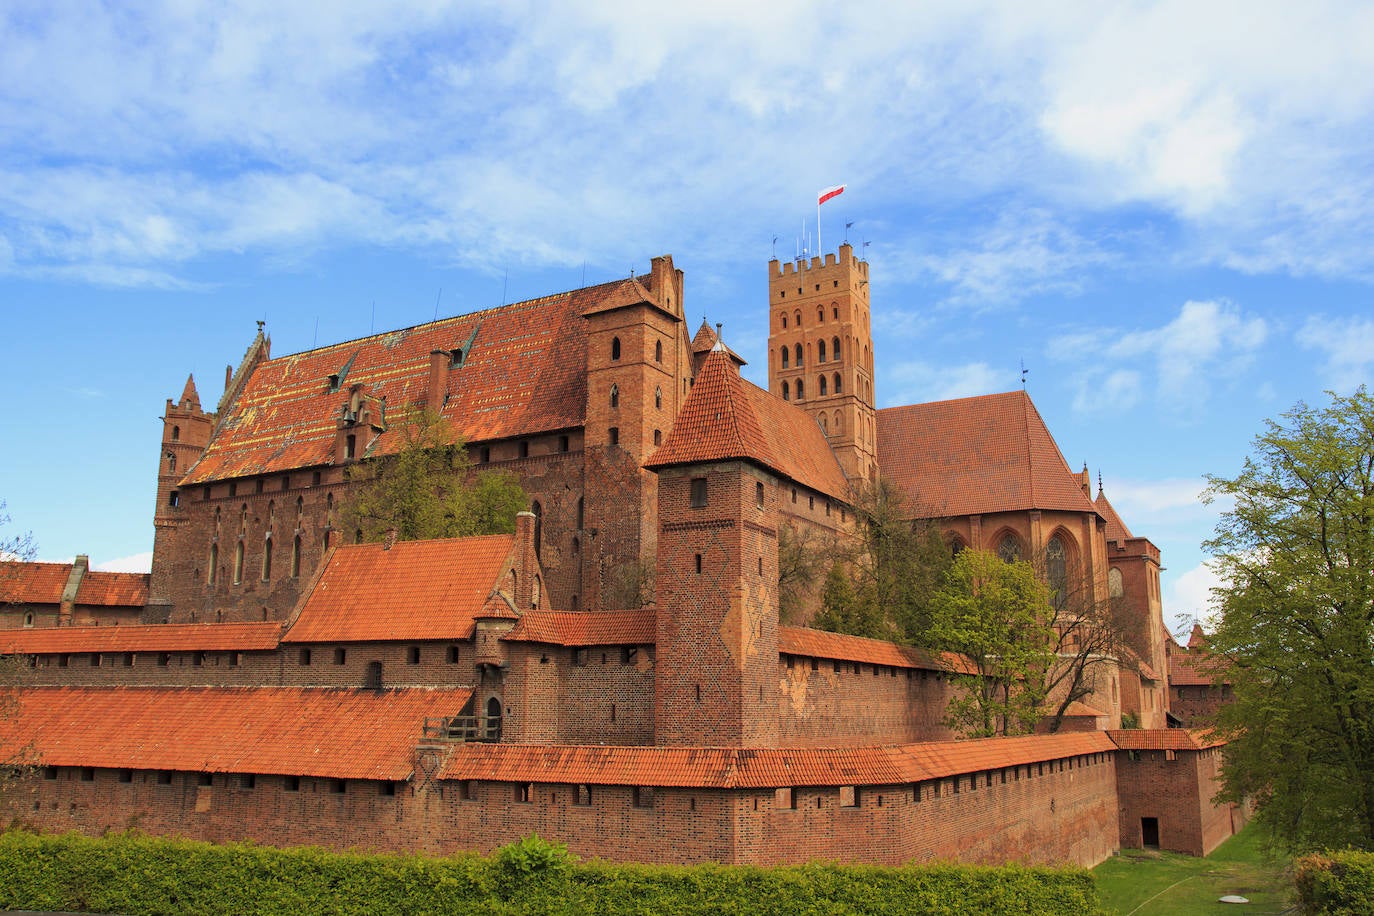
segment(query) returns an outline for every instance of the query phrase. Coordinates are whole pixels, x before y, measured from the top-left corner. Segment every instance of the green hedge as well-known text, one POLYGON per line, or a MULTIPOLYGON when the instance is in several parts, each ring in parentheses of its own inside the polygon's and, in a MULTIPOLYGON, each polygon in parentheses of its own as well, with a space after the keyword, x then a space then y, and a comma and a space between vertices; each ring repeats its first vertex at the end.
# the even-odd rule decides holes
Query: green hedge
POLYGON ((1348 916, 1366 916, 1374 911, 1374 853, 1354 851, 1307 855, 1296 862, 1296 881, 1300 903, 1304 912, 1348 916))
POLYGON ((328 852, 318 848, 277 849, 243 844, 216 845, 127 834, 95 839, 74 834, 45 836, 12 830, 0 836, 0 909, 64 910, 130 914, 391 914, 491 913, 508 914, 736 913, 741 914, 1071 914, 1085 916, 1101 912, 1092 875, 1083 869, 942 866, 892 868, 822 865, 763 868, 740 866, 659 866, 574 863, 562 846, 529 837, 486 858, 470 855, 442 858, 328 852))

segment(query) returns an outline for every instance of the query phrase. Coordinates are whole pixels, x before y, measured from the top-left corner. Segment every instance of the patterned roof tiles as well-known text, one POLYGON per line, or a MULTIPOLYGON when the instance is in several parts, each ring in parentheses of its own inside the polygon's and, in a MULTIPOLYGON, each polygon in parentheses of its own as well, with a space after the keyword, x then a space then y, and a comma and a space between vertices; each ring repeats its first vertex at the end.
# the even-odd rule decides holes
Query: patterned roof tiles
POLYGON ((472 693, 470 689, 409 688, 381 690, 275 687, 249 688, 71 687, 26 689, 18 695, 18 708, 0 723, 0 746, 6 755, 30 744, 45 765, 225 773, 282 774, 350 779, 406 780, 411 775, 414 749, 425 718, 457 715, 472 693))
POLYGON ((1225 745, 1227 740, 1207 729, 1129 729, 1127 730, 1111 730, 1106 733, 1118 748, 1125 750, 1202 750, 1225 745))
POLYGON ((974 673, 975 669, 969 661, 953 653, 939 653, 876 639, 872 639, 803 627, 779 626, 779 652, 785 654, 866 663, 896 667, 965 673, 974 673))
POLYGON ((1175 652, 1169 656, 1169 683, 1173 686, 1210 686, 1218 682, 1226 683, 1227 664, 1224 658, 1207 653, 1203 650, 1196 649, 1191 652, 1175 652))
POLYGON ((550 746, 465 744, 455 748, 440 772, 440 778, 549 783, 714 788, 772 788, 794 786, 893 785, 1112 750, 1116 748, 1103 732, 904 745, 819 748, 692 748, 607 746, 550 746))
POLYGON ((259 622, 210 624, 168 624, 112 626, 82 626, 0 631, 0 653, 43 654, 86 652, 114 653, 119 652, 265 650, 276 649, 283 626, 278 622, 259 622))
POLYGON ((7 601, 24 604, 60 604, 63 592, 74 564, 15 561, 0 566, 0 595, 7 601))
POLYGON ((515 535, 495 535, 469 538, 398 542, 388 550, 381 543, 341 546, 331 553, 313 588, 304 597, 297 616, 282 639, 283 643, 460 639, 469 637, 515 546, 515 535))
POLYGON ((1094 503, 1099 513, 1106 521, 1105 535, 1107 540, 1122 542, 1133 538, 1132 534, 1103 492, 1100 489, 1094 503))
POLYGON ((622 611, 586 612, 532 611, 524 614, 511 632, 502 638, 509 641, 525 641, 567 646, 622 645, 643 645, 655 643, 655 612, 651 609, 622 611))
MULTIPOLYGON (((385 421, 393 431, 428 395, 431 351, 463 350, 462 362, 449 368, 441 418, 469 441, 498 439, 582 426, 585 422, 587 329, 582 315, 606 303, 648 296, 641 285, 629 279, 613 282, 402 329, 264 361, 254 369, 238 395, 222 411, 220 423, 207 448, 182 481, 183 485, 333 463, 338 420, 356 383, 364 394, 386 401, 385 421), (330 375, 340 375, 336 390, 331 390, 330 375)), ((400 435, 383 433, 375 441, 359 442, 359 455, 385 454, 399 447, 400 435)))
POLYGON ((147 604, 150 574, 90 571, 85 574, 78 589, 76 600, 76 605, 142 607, 147 604))
POLYGON ((886 474, 902 488, 915 512, 925 517, 947 517, 1035 509, 1051 509, 1093 513, 1095 505, 1083 491, 1079 477, 1070 470, 1039 413, 1024 391, 1005 393, 878 410, 878 462, 886 474))
POLYGON ((740 459, 756 462, 814 490, 841 500, 849 499, 849 485, 819 425, 807 413, 744 380, 725 347, 716 347, 708 354, 691 391, 665 441, 645 465, 651 468, 680 464, 740 459))

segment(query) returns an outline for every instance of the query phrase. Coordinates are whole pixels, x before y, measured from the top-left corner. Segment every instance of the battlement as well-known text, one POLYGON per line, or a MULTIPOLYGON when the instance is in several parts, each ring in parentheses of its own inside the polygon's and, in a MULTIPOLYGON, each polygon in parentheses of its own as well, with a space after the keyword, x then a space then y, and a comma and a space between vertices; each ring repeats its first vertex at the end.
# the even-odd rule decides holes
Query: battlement
POLYGON ((854 256, 852 246, 846 243, 840 246, 839 253, 827 253, 823 256, 814 256, 808 259, 782 262, 775 258, 769 262, 770 281, 788 277, 798 278, 818 272, 828 275, 837 268, 855 271, 862 278, 868 278, 868 263, 854 256))

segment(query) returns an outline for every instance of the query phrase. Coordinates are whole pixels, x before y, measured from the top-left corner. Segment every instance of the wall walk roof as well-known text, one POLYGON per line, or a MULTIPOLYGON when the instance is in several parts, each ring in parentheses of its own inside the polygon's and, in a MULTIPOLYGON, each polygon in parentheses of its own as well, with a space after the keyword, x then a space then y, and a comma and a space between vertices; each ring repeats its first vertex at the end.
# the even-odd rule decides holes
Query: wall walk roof
POLYGON ((1005 393, 878 410, 878 461, 885 474, 900 486, 913 512, 922 517, 946 517, 1037 509, 1095 512, 1095 507, 1082 488, 1079 478, 1070 470, 1039 413, 1024 391, 1005 393))
MULTIPOLYGON (((386 399, 386 422, 392 430, 427 396, 431 351, 462 349, 462 362, 449 368, 445 404, 434 405, 451 428, 473 441, 498 439, 582 426, 585 420, 587 331, 583 313, 597 310, 602 303, 645 298, 643 286, 634 280, 619 280, 268 360, 257 367, 222 415, 221 424, 200 459, 191 468, 181 485, 333 463, 337 423, 356 383, 364 394, 386 399), (340 376, 335 390, 331 391, 330 375, 340 376)), ((383 434, 376 444, 358 442, 359 455, 384 454, 398 449, 400 434, 383 434)))
POLYGON ((332 552, 311 591, 303 597, 299 612, 281 641, 295 643, 460 639, 469 637, 515 546, 515 535, 494 535, 468 538, 398 542, 388 550, 381 543, 341 546, 332 552))
POLYGON ((1207 729, 1155 729, 1149 730, 1132 729, 1128 730, 1111 730, 1106 733, 1116 746, 1124 750, 1203 750, 1223 745, 1227 743, 1222 737, 1207 729))
POLYGON ((409 688, 382 690, 276 687, 253 688, 71 687, 65 688, 30 688, 18 693, 18 708, 0 723, 0 748, 6 757, 30 745, 44 765, 224 773, 277 774, 355 779, 404 780, 411 776, 414 751, 426 717, 457 715, 472 693, 470 689, 409 688))
POLYGON ((645 464, 651 468, 681 464, 741 459, 755 462, 816 491, 846 501, 850 498, 848 483, 818 423, 807 413, 744 380, 724 347, 717 345, 707 356, 678 417, 663 444, 645 464))
POLYGON ((628 610, 624 611, 589 612, 529 611, 524 613, 511 631, 503 639, 510 641, 525 641, 567 646, 618 645, 642 645, 655 643, 655 614, 653 610, 628 610))
POLYGON ((969 660, 953 653, 939 653, 889 642, 810 628, 779 626, 779 652, 785 654, 915 669, 969 673, 975 673, 976 669, 969 660))
POLYGON ((130 625, 120 626, 81 626, 10 630, 0 630, 0 653, 45 654, 83 652, 102 653, 176 651, 272 650, 277 647, 283 626, 279 621, 238 623, 130 625))
POLYGON ((695 748, 624 746, 551 746, 467 744, 456 746, 440 771, 440 778, 575 784, 718 788, 772 788, 793 786, 892 785, 1115 750, 1115 746, 1104 732, 1083 733, 901 745, 822 748, 695 748))

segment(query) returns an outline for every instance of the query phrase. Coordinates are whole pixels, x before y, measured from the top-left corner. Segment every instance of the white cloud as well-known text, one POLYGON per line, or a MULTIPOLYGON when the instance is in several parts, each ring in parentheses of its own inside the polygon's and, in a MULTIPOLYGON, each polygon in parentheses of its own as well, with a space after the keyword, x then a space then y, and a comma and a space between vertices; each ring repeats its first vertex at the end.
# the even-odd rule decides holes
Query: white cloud
POLYGON ((1170 617, 1189 616, 1202 623, 1205 629, 1210 629, 1214 624, 1217 611, 1211 590, 1224 584, 1213 566, 1205 561, 1197 566, 1174 577, 1164 596, 1163 606, 1170 617))
POLYGON ((1297 334, 1297 341, 1305 348, 1321 351, 1326 359, 1323 368, 1324 384, 1333 390, 1343 393, 1351 392, 1360 385, 1374 384, 1374 320, 1354 317, 1337 319, 1317 315, 1309 317, 1297 334))
POLYGON ((883 375, 880 391, 896 388, 895 392, 883 395, 881 399, 886 406, 919 403, 980 395, 1008 389, 1013 381, 1005 371, 994 369, 981 361, 958 366, 945 366, 922 361, 895 362, 883 375))
POLYGON ((93 564, 91 568, 96 571, 115 572, 144 573, 150 572, 153 553, 150 551, 119 558, 109 561, 93 564))
POLYGON ((1198 508, 1202 506, 1201 495, 1207 485, 1204 479, 1193 478, 1174 478, 1169 479, 1146 481, 1113 481, 1110 488, 1110 498, 1113 506, 1128 517, 1149 514, 1156 514, 1183 508, 1198 508))

